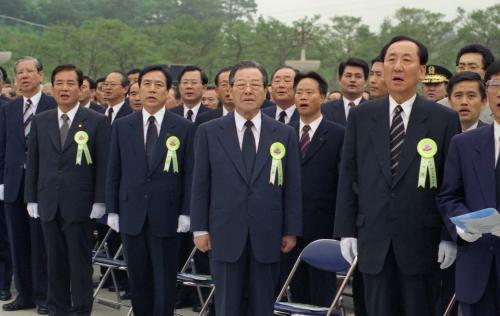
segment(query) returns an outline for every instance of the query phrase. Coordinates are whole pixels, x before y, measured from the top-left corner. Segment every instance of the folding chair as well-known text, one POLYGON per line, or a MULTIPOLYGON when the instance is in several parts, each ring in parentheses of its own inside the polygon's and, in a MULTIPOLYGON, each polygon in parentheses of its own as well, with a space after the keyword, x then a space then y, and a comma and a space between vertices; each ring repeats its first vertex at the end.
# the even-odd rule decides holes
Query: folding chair
POLYGON ((97 287, 94 291, 93 297, 95 301, 104 305, 117 309, 119 309, 123 306, 129 308, 128 316, 133 312, 131 306, 122 302, 114 271, 116 270, 127 271, 127 266, 125 260, 118 259, 122 254, 122 246, 121 244, 116 252, 112 257, 107 246, 107 241, 111 234, 111 227, 107 232, 102 242, 93 252, 93 256, 92 261, 94 265, 106 268, 105 272, 97 287), (115 289, 116 300, 111 300, 98 295, 100 290, 101 290, 109 276, 111 276, 113 285, 115 289))
POLYGON ((301 253, 296 261, 279 294, 275 302, 274 311, 274 315, 314 315, 329 316, 340 315, 345 316, 345 312, 342 306, 342 295, 345 288, 357 265, 357 256, 351 265, 342 257, 339 241, 331 239, 321 239, 313 242, 306 246, 301 253), (313 267, 323 271, 339 273, 345 273, 345 276, 330 306, 326 307, 295 303, 281 301, 293 277, 302 261, 313 267))
POLYGON ((206 312, 208 312, 208 306, 210 302, 213 297, 215 289, 215 285, 211 276, 210 275, 196 274, 196 268, 194 262, 194 256, 198 250, 194 247, 186 261, 181 270, 177 275, 177 282, 183 286, 196 287, 201 306, 202 306, 198 316, 206 315, 206 312), (203 288, 209 288, 210 290, 208 296, 204 301, 201 289, 203 288), (186 273, 190 267, 191 269, 191 273, 186 273))

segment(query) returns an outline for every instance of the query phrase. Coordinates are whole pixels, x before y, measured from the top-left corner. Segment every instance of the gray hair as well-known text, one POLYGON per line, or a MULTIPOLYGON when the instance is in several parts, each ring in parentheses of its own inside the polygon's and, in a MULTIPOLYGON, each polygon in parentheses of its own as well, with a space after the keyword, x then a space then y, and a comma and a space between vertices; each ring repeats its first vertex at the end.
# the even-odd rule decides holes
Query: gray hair
POLYGON ((24 61, 33 61, 38 72, 43 71, 43 66, 42 64, 37 58, 29 56, 22 56, 24 57, 20 57, 16 62, 14 66, 14 73, 17 73, 17 68, 18 64, 24 61))

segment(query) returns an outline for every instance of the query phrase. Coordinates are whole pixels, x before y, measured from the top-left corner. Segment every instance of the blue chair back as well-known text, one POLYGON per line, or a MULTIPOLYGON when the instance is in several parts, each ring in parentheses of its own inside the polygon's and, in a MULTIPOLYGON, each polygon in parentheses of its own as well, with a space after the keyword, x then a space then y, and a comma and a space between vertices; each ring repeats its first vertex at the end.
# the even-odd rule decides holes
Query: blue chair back
POLYGON ((320 239, 311 243, 304 248, 300 256, 301 260, 318 269, 330 272, 345 272, 350 268, 350 264, 342 257, 339 241, 331 239, 320 239))

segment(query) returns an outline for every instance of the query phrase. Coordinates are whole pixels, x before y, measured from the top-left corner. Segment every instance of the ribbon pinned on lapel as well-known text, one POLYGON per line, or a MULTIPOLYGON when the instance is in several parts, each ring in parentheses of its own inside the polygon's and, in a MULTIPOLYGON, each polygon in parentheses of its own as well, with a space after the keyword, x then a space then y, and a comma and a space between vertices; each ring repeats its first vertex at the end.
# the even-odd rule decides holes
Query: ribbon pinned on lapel
POLYGON ((79 131, 75 134, 74 139, 78 146, 77 149, 76 161, 76 165, 81 165, 82 157, 82 155, 84 155, 88 165, 92 164, 92 161, 90 153, 87 145, 89 138, 88 134, 84 131, 79 131))
POLYGON ((276 142, 271 145, 270 150, 271 157, 273 158, 272 161, 270 176, 270 184, 275 184, 276 176, 278 177, 278 185, 281 186, 283 185, 283 175, 282 158, 285 156, 286 152, 285 146, 281 142, 276 142))
POLYGON ((421 161, 420 165, 418 183, 418 187, 425 188, 426 181, 428 172, 429 176, 430 188, 437 188, 437 179, 435 163, 433 158, 437 152, 437 145, 435 141, 429 138, 425 138, 420 140, 417 146, 417 151, 421 157, 421 161))
POLYGON ((174 174, 179 172, 178 161, 176 151, 179 149, 180 145, 180 141, 178 137, 174 136, 170 136, 166 141, 166 146, 168 150, 165 161, 164 168, 164 172, 168 172, 170 168, 170 165, 173 164, 173 170, 174 174))

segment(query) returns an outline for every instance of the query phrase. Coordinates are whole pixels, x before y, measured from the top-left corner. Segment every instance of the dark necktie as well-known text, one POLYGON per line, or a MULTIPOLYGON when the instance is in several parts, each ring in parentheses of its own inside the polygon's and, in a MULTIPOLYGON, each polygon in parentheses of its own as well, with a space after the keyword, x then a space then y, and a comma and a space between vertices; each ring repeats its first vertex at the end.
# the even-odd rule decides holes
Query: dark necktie
POLYGON ((24 133, 26 139, 26 141, 28 137, 30 132, 31 122, 33 116, 33 112, 32 101, 29 99, 28 98, 25 104, 25 108, 23 113, 24 133))
POLYGON ((110 105, 108 112, 108 122, 110 126, 112 124, 112 120, 113 112, 114 112, 112 107, 110 105))
POLYGON ((252 130, 252 126, 254 125, 252 121, 246 121, 245 124, 246 127, 244 133, 242 145, 242 153, 247 173, 248 178, 251 177, 256 156, 256 148, 255 139, 252 130))
POLYGON ((187 112, 187 117, 186 117, 189 121, 193 121, 193 114, 194 114, 192 110, 190 108, 187 112))
POLYGON ((285 120, 287 116, 287 115, 286 111, 281 111, 279 114, 279 116, 278 121, 284 124, 285 124, 286 121, 285 120))
POLYGON ((495 170, 496 180, 496 193, 497 209, 500 209, 500 152, 498 157, 495 170))
POLYGON ((69 128, 69 119, 68 115, 64 113, 64 114, 61 115, 61 119, 63 120, 63 123, 61 127, 60 128, 60 134, 61 148, 63 147, 68 134, 69 128))
POLYGON ((352 108, 355 107, 355 103, 351 101, 351 102, 348 103, 349 110, 350 109, 352 108))
POLYGON ((308 147, 310 143, 310 139, 309 132, 311 128, 309 125, 304 125, 302 129, 302 135, 299 142, 299 145, 302 159, 304 159, 307 147, 308 147))
POLYGON ((397 105, 394 111, 392 122, 390 129, 390 147, 391 153, 390 151, 391 163, 391 172, 393 178, 396 173, 397 168, 401 154, 402 146, 404 141, 405 133, 404 125, 401 113, 403 110, 401 105, 397 105))
POLYGON ((153 168, 152 167, 152 161, 154 149, 158 136, 157 128, 155 122, 156 121, 154 116, 150 116, 148 119, 148 125, 146 137, 146 144, 145 146, 149 169, 153 168))

